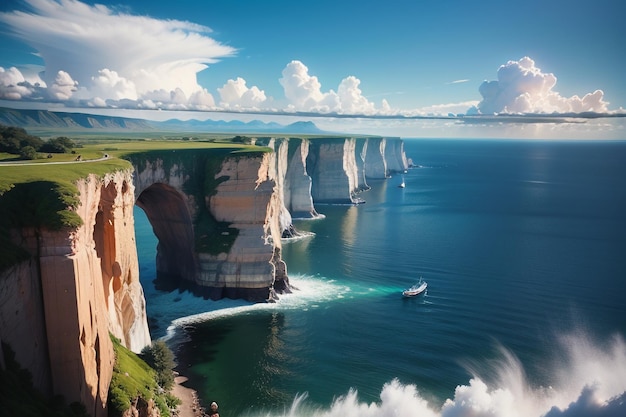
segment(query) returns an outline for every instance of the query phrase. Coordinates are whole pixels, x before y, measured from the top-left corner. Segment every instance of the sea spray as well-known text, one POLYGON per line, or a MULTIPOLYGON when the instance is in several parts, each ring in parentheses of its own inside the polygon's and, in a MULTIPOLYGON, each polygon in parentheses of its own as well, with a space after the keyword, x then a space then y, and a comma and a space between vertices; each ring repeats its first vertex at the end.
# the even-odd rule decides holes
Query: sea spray
MULTIPOLYGON (((552 373, 557 376, 558 385, 533 387, 526 379, 521 363, 512 353, 500 348, 500 356, 493 364, 485 364, 485 369, 496 372, 496 376, 490 375, 483 377, 475 374, 467 384, 457 386, 453 397, 448 399, 440 406, 428 402, 425 395, 414 385, 401 383, 396 379, 384 385, 380 394, 380 401, 368 403, 359 401, 357 390, 351 390, 346 394, 336 398, 327 409, 313 407, 306 402, 306 394, 298 394, 289 408, 282 411, 266 411, 243 414, 250 417, 454 417, 626 417, 626 345, 622 336, 616 335, 605 343, 592 343, 588 337, 567 335, 561 338, 560 351, 564 361, 552 364, 552 373)), ((474 373, 479 364, 475 364, 474 373)))
MULTIPOLYGON (((337 397, 327 408, 308 403, 306 393, 297 395, 289 407, 281 410, 245 411, 244 416, 285 417, 394 417, 399 416, 416 417, 425 416, 458 417, 462 416, 483 417, 561 417, 583 416, 620 417, 626 416, 626 344, 622 336, 617 334, 600 342, 596 341, 585 331, 580 331, 556 337, 555 358, 552 363, 541 366, 549 376, 548 381, 539 381, 539 385, 529 382, 523 365, 517 356, 503 346, 496 345, 497 354, 493 359, 465 363, 465 367, 472 376, 467 383, 458 385, 453 395, 441 404, 434 402, 431 395, 412 383, 403 384, 397 378, 384 385, 380 393, 380 402, 361 402, 356 389, 337 397)), ((176 294, 180 304, 187 306, 187 313, 197 309, 212 309, 174 319, 168 330, 168 337, 176 336, 169 342, 177 345, 188 341, 184 329, 195 324, 218 319, 267 311, 304 310, 318 308, 325 303, 339 301, 356 293, 360 297, 366 296, 372 289, 358 285, 346 286, 325 278, 294 274, 293 279, 299 289, 292 294, 283 295, 277 304, 263 303, 253 304, 230 300, 215 302, 194 303, 199 300, 189 294, 176 294)))

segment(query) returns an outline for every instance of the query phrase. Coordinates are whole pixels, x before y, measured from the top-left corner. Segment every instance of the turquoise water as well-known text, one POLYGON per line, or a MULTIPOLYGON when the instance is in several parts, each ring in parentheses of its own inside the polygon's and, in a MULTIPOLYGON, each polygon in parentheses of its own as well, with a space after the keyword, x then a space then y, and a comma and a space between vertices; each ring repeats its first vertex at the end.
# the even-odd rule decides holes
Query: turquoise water
POLYGON ((145 220, 138 212, 137 229, 141 271, 154 338, 167 336, 178 356, 182 370, 205 402, 219 401, 222 416, 257 415, 408 416, 431 415, 558 415, 559 410, 586 407, 588 416, 617 409, 617 415, 626 415, 626 349, 622 337, 626 332, 626 186, 626 142, 577 142, 438 140, 405 140, 405 151, 419 167, 405 174, 406 189, 397 188, 401 177, 368 182, 373 189, 362 194, 367 203, 357 206, 316 206, 326 219, 295 222, 296 228, 313 232, 315 236, 284 244, 283 254, 292 284, 300 289, 273 305, 251 305, 230 299, 214 302, 193 298, 188 293, 161 293, 153 289, 155 241, 145 220), (404 300, 399 293, 422 277, 429 283, 427 295, 404 300), (622 395, 621 402, 607 400, 622 395))

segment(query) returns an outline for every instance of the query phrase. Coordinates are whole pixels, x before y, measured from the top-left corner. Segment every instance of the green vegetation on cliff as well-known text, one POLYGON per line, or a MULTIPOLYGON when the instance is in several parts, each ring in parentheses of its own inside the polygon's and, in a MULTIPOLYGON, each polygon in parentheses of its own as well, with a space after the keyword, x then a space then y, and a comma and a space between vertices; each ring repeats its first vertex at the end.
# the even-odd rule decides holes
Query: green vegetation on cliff
MULTIPOLYGON (((133 168, 129 160, 136 161, 161 159, 167 170, 174 164, 195 159, 202 169, 198 169, 196 177, 191 179, 185 191, 202 201, 205 195, 212 195, 220 182, 226 180, 214 178, 226 156, 240 156, 253 153, 268 152, 269 148, 234 143, 230 140, 205 142, 141 140, 118 141, 104 141, 92 144, 84 144, 81 149, 82 161, 78 162, 75 155, 67 154, 57 155, 52 159, 45 159, 33 164, 0 164, 0 271, 29 257, 29 253, 11 242, 9 231, 22 228, 44 228, 57 231, 64 227, 73 228, 79 227, 82 222, 75 210, 79 201, 76 183, 92 174, 101 177, 108 173, 133 168)), ((217 222, 205 208, 198 211, 195 225, 204 232, 197 237, 196 247, 199 252, 218 253, 227 251, 235 240, 238 231, 226 223, 217 222)))
POLYGON ((94 163, 21 165, 0 166, 0 271, 12 265, 28 258, 29 254, 11 241, 9 231, 30 228, 34 229, 37 234, 41 229, 56 230, 79 227, 83 222, 75 211, 79 203, 79 197, 76 182, 90 174, 102 176, 109 172, 124 169, 130 169, 130 165, 127 161, 115 159, 94 163))
POLYGON ((159 410, 162 417, 171 416, 170 410, 180 404, 180 400, 169 393, 164 387, 160 387, 158 383, 158 373, 137 355, 121 345, 119 340, 112 336, 115 354, 115 361, 112 378, 109 390, 109 415, 120 416, 139 398, 147 404, 151 399, 159 410))
MULTIPOLYGON (((193 196, 196 202, 202 202, 207 197, 215 195, 218 186, 229 178, 225 176, 215 178, 220 171, 225 158, 243 158, 248 156, 270 151, 270 148, 254 146, 247 146, 230 143, 197 143, 189 144, 190 150, 180 146, 173 149, 156 149, 140 152, 127 153, 126 157, 135 165, 141 167, 148 161, 161 160, 163 171, 169 173, 176 166, 186 168, 186 172, 194 174, 185 181, 184 190, 186 194, 193 196), (200 145, 210 146, 210 149, 199 149, 191 147, 200 145)), ((200 253, 208 253, 214 255, 228 252, 234 243, 238 235, 238 229, 231 227, 229 222, 218 222, 204 204, 198 204, 197 211, 193 220, 195 232, 195 250, 200 253)))
POLYGON ((167 390, 171 389, 174 383, 174 376, 172 371, 175 366, 174 357, 172 352, 163 341, 156 340, 150 345, 144 348, 141 353, 141 358, 156 372, 157 382, 161 387, 167 390))

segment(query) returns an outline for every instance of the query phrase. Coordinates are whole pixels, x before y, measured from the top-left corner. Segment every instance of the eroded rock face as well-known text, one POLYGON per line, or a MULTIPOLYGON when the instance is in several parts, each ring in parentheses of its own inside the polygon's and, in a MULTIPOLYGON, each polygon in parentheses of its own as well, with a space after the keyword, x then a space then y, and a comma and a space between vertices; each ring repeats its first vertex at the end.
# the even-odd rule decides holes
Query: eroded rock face
MULTIPOLYGON (((151 343, 147 322, 144 293, 139 280, 139 269, 136 244, 133 211, 135 200, 134 187, 130 171, 108 174, 101 184, 100 196, 97 200, 80 206, 78 211, 85 224, 85 236, 78 240, 77 243, 84 239, 85 252, 94 244, 102 273, 102 280, 111 333, 120 339, 123 345, 134 352, 138 352, 151 343)), ((88 195, 91 190, 93 181, 89 180, 77 184, 81 195, 88 195)))
POLYGON ((385 138, 368 138, 366 148, 364 152, 364 171, 367 178, 376 179, 384 179, 388 177, 388 173, 387 162, 384 156, 387 142, 385 138))
POLYGON ((409 167, 408 161, 406 155, 404 151, 404 142, 397 138, 386 138, 386 144, 384 154, 385 159, 387 162, 387 168, 388 172, 404 172, 409 167))
POLYGON ((229 252, 216 255, 205 253, 198 253, 200 270, 196 280, 199 285, 210 288, 209 297, 214 298, 245 298, 253 300, 266 300, 270 298, 276 276, 276 262, 283 262, 275 257, 275 248, 280 248, 281 223, 286 215, 280 194, 275 192, 275 167, 272 153, 266 153, 261 156, 250 156, 225 159, 216 178, 227 178, 217 188, 215 194, 207 197, 207 205, 217 221, 228 222, 238 230, 238 235, 229 252))
POLYGON ((286 271, 280 256, 280 239, 282 231, 292 229, 290 212, 285 208, 283 197, 284 171, 287 167, 287 146, 282 151, 275 153, 260 152, 237 156, 211 151, 204 153, 177 153, 176 158, 170 156, 168 164, 159 159, 135 161, 137 204, 145 211, 159 242, 157 249, 157 272, 160 277, 167 277, 168 285, 184 287, 208 298, 217 299, 225 297, 262 301, 270 298, 276 278, 277 266, 286 271), (214 221, 228 225, 214 228, 214 221))
MULTIPOLYGON (((328 204, 352 204, 362 202, 357 194, 370 189, 366 178, 379 179, 386 179, 396 172, 402 172, 409 167, 401 138, 370 137, 364 138, 344 138, 338 137, 309 139, 291 138, 265 138, 264 143, 275 151, 276 167, 275 173, 276 189, 281 194, 285 208, 290 213, 292 218, 314 218, 319 216, 313 203, 328 204)), ((290 220, 281 224, 284 230, 290 220)))
POLYGON ((330 139, 312 140, 309 146, 309 152, 307 160, 307 171, 312 180, 311 192, 314 203, 331 204, 352 204, 356 202, 354 195, 358 190, 358 174, 355 156, 356 143, 354 138, 342 138, 330 139))
POLYGON ((288 288, 286 269, 280 255, 281 239, 299 234, 292 224, 292 218, 319 218, 314 204, 355 204, 361 202, 358 193, 369 188, 365 178, 387 178, 393 170, 407 169, 401 139, 336 137, 311 139, 289 138, 263 138, 260 142, 273 149, 273 153, 254 153, 237 156, 223 152, 223 159, 197 152, 184 154, 180 152, 165 154, 160 157, 148 155, 134 162, 137 204, 144 209, 159 240, 156 263, 159 276, 174 276, 174 283, 214 299, 226 297, 265 301, 278 286, 288 288), (214 221, 227 223, 231 229, 211 230, 200 218, 204 213, 214 221), (209 247, 211 242, 225 241, 232 237, 223 250, 207 249, 196 243, 201 240, 209 247), (392 163, 387 163, 387 158, 394 158, 392 163))
POLYGON ((287 159, 284 173, 279 171, 278 175, 284 175, 284 196, 285 205, 293 218, 316 218, 320 216, 315 209, 311 193, 312 180, 307 171, 307 159, 309 152, 310 141, 306 139, 300 139, 292 138, 287 141, 287 159))
POLYGON ((33 259, 2 272, 0 279, 0 294, 13 294, 17 297, 9 303, 0 304, 0 317, 2 321, 2 340, 16 350, 24 350, 17 355, 18 362, 33 373, 36 386, 45 392, 64 396, 67 402, 80 401, 92 416, 105 416, 108 390, 115 358, 109 332, 120 338, 125 346, 137 352, 150 343, 143 293, 139 280, 132 209, 134 201, 131 171, 111 173, 104 178, 90 176, 77 184, 80 202, 76 211, 84 223, 79 228, 56 231, 32 228, 15 231, 15 242, 32 253, 33 259), (9 324, 10 307, 22 312, 26 329, 19 330, 9 324), (12 329, 16 332, 5 335, 5 329, 12 329), (24 331, 32 331, 32 337, 25 336, 24 331))
POLYGON ((37 273, 38 269, 35 258, 31 260, 17 264, 0 273, 0 341, 9 344, 14 353, 17 362, 30 371, 34 387, 46 395, 52 395, 51 378, 47 347, 47 343, 40 281, 37 273))

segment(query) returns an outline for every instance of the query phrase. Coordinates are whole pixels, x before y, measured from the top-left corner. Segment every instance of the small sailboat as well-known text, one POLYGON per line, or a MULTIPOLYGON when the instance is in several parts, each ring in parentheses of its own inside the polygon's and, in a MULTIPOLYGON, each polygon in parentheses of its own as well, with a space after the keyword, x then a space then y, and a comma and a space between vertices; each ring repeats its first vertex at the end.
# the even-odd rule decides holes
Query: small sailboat
POLYGON ((423 281, 421 277, 420 278, 419 282, 414 285, 411 287, 403 291, 402 294, 405 297, 413 297, 418 295, 426 291, 427 287, 427 282, 423 281))

